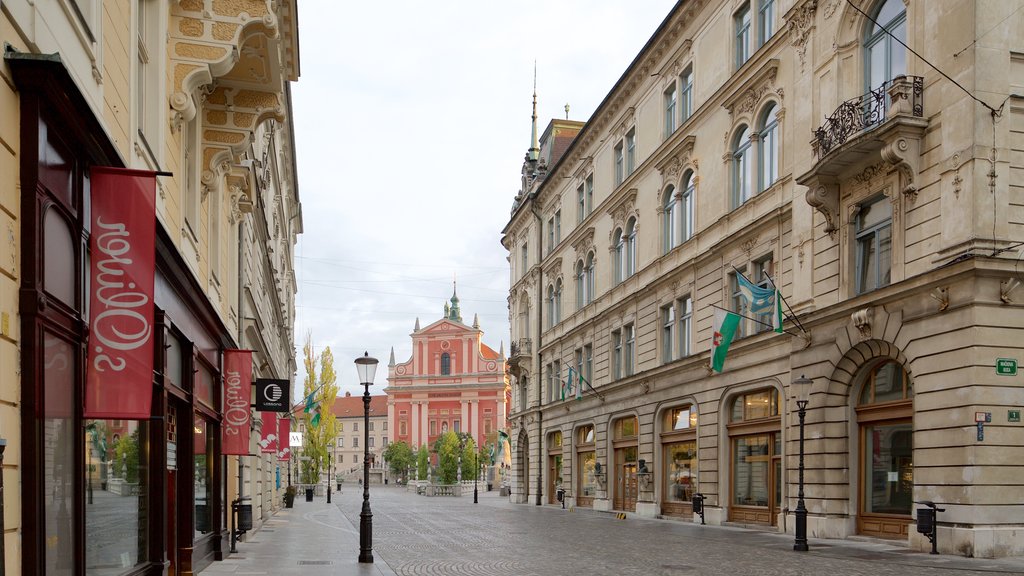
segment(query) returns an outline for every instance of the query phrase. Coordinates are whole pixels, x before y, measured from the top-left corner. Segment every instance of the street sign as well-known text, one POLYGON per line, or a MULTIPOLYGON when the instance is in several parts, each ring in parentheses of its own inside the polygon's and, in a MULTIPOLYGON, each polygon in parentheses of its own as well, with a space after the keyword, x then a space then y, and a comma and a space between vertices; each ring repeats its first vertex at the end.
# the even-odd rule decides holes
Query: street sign
POLYGON ((996 361, 996 373, 999 375, 1015 376, 1017 373, 1018 364, 1016 359, 1004 358, 998 358, 996 361))
POLYGON ((1008 422, 1017 423, 1021 422, 1021 410, 1008 410, 1008 422))

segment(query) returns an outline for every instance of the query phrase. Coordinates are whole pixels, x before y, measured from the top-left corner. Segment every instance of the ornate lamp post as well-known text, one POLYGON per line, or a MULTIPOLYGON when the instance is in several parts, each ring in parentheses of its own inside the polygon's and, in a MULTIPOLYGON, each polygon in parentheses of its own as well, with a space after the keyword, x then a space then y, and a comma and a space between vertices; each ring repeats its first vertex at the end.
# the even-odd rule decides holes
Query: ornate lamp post
POLYGON ((813 380, 802 376, 792 382, 793 393, 798 407, 799 427, 799 461, 798 468, 799 472, 798 497, 797 507, 795 511, 795 540, 793 548, 796 551, 808 551, 807 532, 807 511, 804 500, 804 428, 806 409, 809 402, 810 392, 813 380))
POLYGON ((364 449, 363 502, 360 517, 360 550, 358 562, 363 563, 373 563, 372 546, 372 515, 369 502, 369 492, 368 488, 369 482, 369 422, 370 398, 369 387, 373 382, 378 360, 368 356, 368 352, 364 352, 364 356, 356 359, 355 362, 360 381, 365 390, 363 398, 364 408, 364 449))

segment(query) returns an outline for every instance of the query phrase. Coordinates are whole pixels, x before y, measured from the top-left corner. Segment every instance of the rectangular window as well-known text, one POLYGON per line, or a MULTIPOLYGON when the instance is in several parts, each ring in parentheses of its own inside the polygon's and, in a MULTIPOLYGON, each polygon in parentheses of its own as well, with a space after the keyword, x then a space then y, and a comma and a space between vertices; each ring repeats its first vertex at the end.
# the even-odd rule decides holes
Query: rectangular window
POLYGON ((586 210, 585 193, 585 185, 581 183, 577 190, 577 224, 582 223, 587 214, 586 210))
POLYGON ((528 269, 528 246, 525 241, 521 247, 521 275, 525 275, 528 269))
POLYGON ((492 418, 484 418, 483 423, 483 431, 486 436, 492 432, 492 418))
POLYGON ((622 334, 620 330, 616 330, 611 333, 612 355, 612 365, 613 379, 616 380, 622 378, 622 334))
POLYGON ((554 217, 552 216, 548 221, 548 242, 547 247, 546 254, 550 255, 554 247, 555 243, 555 226, 554 217))
POLYGON ((403 437, 407 436, 408 435, 407 426, 407 421, 403 420, 399 422, 399 435, 403 437))
POLYGON ((759 0, 759 19, 758 23, 759 33, 759 45, 763 45, 771 38, 774 33, 774 0, 759 0))
POLYGON ((735 39, 736 61, 736 67, 739 68, 749 59, 751 46, 751 17, 749 5, 744 5, 742 9, 735 14, 735 23, 736 35, 735 39))
POLYGON ((888 198, 881 196, 860 205, 856 218, 856 293, 860 294, 889 285, 891 278, 891 233, 892 207, 888 198))
POLYGON ((555 244, 560 243, 561 239, 561 211, 557 210, 554 215, 554 224, 555 240, 555 244))
POLYGON ((744 337, 747 333, 745 328, 746 324, 747 308, 747 301, 739 289, 738 274, 745 273, 745 269, 738 269, 736 273, 730 274, 729 279, 731 298, 731 309, 741 316, 734 338, 737 339, 744 337))
POLYGON ((681 87, 679 100, 681 113, 681 122, 685 122, 693 114, 693 73, 692 68, 687 68, 680 76, 680 83, 681 87))
POLYGON ((383 436, 382 439, 382 445, 385 447, 389 446, 388 445, 388 438, 387 436, 383 436))
POLYGON ((437 421, 432 419, 429 423, 429 435, 432 436, 436 436, 437 434, 437 421))
POLYGON ((338 422, 338 432, 344 432, 344 422, 338 422))
POLYGON ((578 375, 584 375, 584 352, 582 348, 579 348, 574 351, 574 358, 575 362, 574 367, 575 372, 573 384, 573 392, 575 392, 575 387, 579 384, 578 375))
POLYGON ((631 376, 634 372, 634 365, 635 359, 634 355, 635 347, 635 330, 633 325, 629 324, 624 327, 624 348, 623 352, 624 376, 631 376))
POLYGON ((616 187, 623 182, 624 174, 624 155, 623 142, 620 141, 614 148, 614 166, 615 172, 614 174, 616 187))
POLYGON ((456 433, 461 433, 460 420, 455 419, 453 422, 453 428, 456 433))
POLYGON ((357 437, 353 437, 352 440, 352 447, 354 448, 358 448, 359 446, 359 438, 357 437))
POLYGON ((592 382, 593 353, 593 348, 591 344, 584 345, 584 367, 582 372, 585 378, 588 382, 592 382))
POLYGON ((625 171, 626 175, 632 174, 636 165, 636 140, 635 129, 631 129, 626 135, 626 162, 625 171))
POLYGON ((593 211, 594 181, 592 174, 587 177, 585 182, 586 192, 586 214, 588 215, 593 211))
POLYGON ((370 437, 368 440, 368 447, 370 448, 374 448, 375 446, 375 437, 370 437))
MULTIPOLYGON (((774 276, 772 256, 768 256, 753 263, 753 277, 750 279, 757 284, 760 288, 770 289, 774 286, 769 276, 774 276)), ((756 324, 756 332, 772 330, 772 316, 770 312, 766 314, 760 314, 754 317, 758 321, 756 324)))
POLYGON ((344 448, 344 439, 339 437, 338 440, 338 447, 340 448, 344 448))
POLYGON ((358 422, 353 422, 352 427, 352 431, 354 432, 358 432, 359 428, 358 422))
POLYGON ((663 97, 664 101, 664 127, 666 139, 672 135, 676 129, 676 124, 677 114, 676 110, 677 106, 677 91, 674 82, 664 93, 663 97))
POLYGON ((670 304, 661 308, 662 332, 662 355, 663 363, 668 363, 673 362, 676 343, 676 317, 674 304, 670 304))
POLYGON ((356 454, 354 455, 353 456, 353 463, 358 463, 358 455, 356 454))
POLYGON ((374 430, 374 424, 376 424, 372 421, 368 422, 368 431, 373 432, 374 430))
POLYGON ((691 355, 692 321, 692 300, 690 296, 686 296, 678 301, 679 329, 678 328, 679 344, 679 357, 685 357, 691 355))
POLYGON ((382 424, 382 429, 383 431, 387 431, 388 429, 388 423, 387 421, 383 421, 382 424))
POLYGON ((563 383, 561 369, 561 364, 560 360, 555 360, 553 363, 553 369, 554 391, 556 396, 555 400, 560 400, 563 383))
POLYGON ((343 464, 344 462, 344 454, 339 454, 338 457, 338 462, 339 464, 343 464))

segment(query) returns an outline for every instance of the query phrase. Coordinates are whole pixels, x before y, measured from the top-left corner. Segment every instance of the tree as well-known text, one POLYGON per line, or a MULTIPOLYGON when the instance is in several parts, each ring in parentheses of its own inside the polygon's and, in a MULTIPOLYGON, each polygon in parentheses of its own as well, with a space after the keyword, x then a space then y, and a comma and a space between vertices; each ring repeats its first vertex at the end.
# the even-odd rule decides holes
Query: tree
POLYGON ((402 441, 396 441, 388 445, 383 453, 383 458, 388 464, 393 475, 405 477, 408 472, 409 467, 415 462, 415 456, 410 446, 402 441))
POLYGON ((461 434, 461 438, 464 443, 464 447, 462 451, 462 457, 461 466, 462 472, 461 477, 465 480, 471 480, 476 478, 475 465, 476 447, 475 442, 471 436, 467 434, 461 434))
POLYGON ((304 346, 304 363, 306 370, 303 401, 312 395, 312 407, 303 411, 303 420, 305 424, 305 432, 303 439, 302 455, 310 459, 302 462, 302 478, 304 483, 315 484, 320 482, 322 472, 332 464, 332 453, 327 447, 337 436, 337 422, 333 412, 333 404, 339 389, 336 383, 337 378, 333 366, 333 354, 328 346, 321 354, 314 354, 311 333, 307 333, 306 342, 304 346), (319 361, 319 373, 315 370, 319 361))
POLYGON ((439 482, 445 484, 452 484, 456 482, 458 475, 458 460, 460 449, 460 440, 458 436, 454 431, 449 431, 439 436, 435 442, 434 450, 438 455, 438 468, 439 482))
POLYGON ((417 465, 417 480, 426 480, 428 476, 429 458, 429 451, 425 443, 419 446, 416 457, 417 465))

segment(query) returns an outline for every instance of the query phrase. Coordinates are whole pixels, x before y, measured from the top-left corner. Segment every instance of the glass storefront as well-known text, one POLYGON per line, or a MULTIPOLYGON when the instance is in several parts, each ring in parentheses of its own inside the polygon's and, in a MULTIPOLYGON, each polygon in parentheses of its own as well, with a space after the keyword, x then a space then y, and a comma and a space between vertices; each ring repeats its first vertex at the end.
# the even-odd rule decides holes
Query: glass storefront
POLYGON ((202 536, 212 531, 214 509, 211 505, 213 500, 212 473, 213 438, 209 433, 210 425, 200 414, 195 414, 194 427, 194 487, 195 509, 194 532, 197 540, 202 536))
POLYGON ((781 442, 778 391, 774 388, 766 388, 739 395, 733 401, 730 414, 729 432, 731 448, 731 486, 729 519, 733 521, 775 525, 782 502, 782 481, 781 442))
POLYGON ((697 453, 695 440, 666 444, 664 449, 665 457, 665 483, 666 489, 664 501, 672 503, 691 503, 697 480, 696 474, 697 468, 697 453))
POLYGON ((588 498, 592 498, 596 496, 598 485, 596 480, 595 471, 596 456, 594 451, 578 452, 580 485, 579 486, 579 496, 588 498))
POLYGON ((47 545, 45 549, 45 564, 48 574, 58 575, 73 574, 75 543, 72 516, 74 509, 75 471, 74 464, 74 413, 71 402, 74 397, 74 378, 76 359, 75 346, 49 332, 44 332, 44 407, 43 436, 45 455, 43 459, 43 474, 45 510, 44 527, 47 545))
POLYGON ((895 424, 881 424, 864 426, 865 447, 863 467, 864 473, 864 512, 869 513, 910 515, 912 511, 913 474, 912 445, 912 426, 909 422, 895 424))

